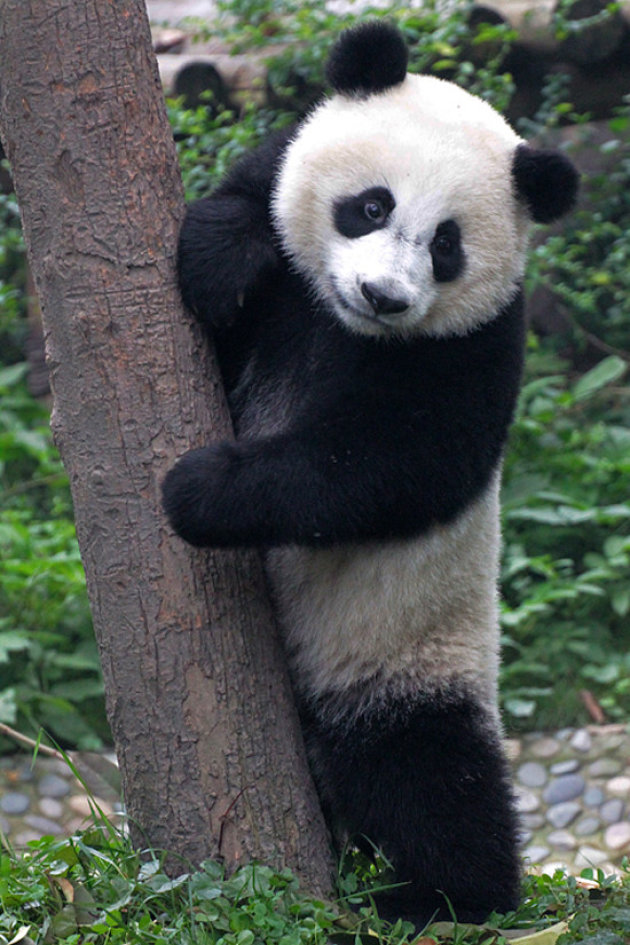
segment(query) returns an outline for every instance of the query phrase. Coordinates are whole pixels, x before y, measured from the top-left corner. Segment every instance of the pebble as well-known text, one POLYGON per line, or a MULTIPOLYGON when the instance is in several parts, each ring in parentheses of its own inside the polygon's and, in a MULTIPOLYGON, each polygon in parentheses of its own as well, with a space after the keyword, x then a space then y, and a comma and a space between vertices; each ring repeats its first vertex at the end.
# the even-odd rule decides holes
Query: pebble
POLYGON ((585 805, 589 807, 597 807, 603 803, 605 799, 605 793, 598 787, 588 787, 583 794, 583 800, 585 805))
POLYGON ((592 744, 592 740, 589 732, 585 729, 581 729, 576 731, 570 740, 570 744, 573 749, 580 752, 585 753, 590 751, 592 744))
POLYGON ((55 774, 47 774, 39 781, 39 790, 41 794, 51 798, 62 798, 69 794, 71 789, 68 780, 55 774))
POLYGON ((620 798, 614 798, 602 804, 599 810, 600 817, 607 823, 611 824, 620 821, 623 815, 624 803, 620 798))
POLYGON ((552 805, 548 808, 546 817, 548 822, 555 828, 563 828, 572 823, 581 811, 580 805, 574 801, 570 801, 552 805))
POLYGON ((35 815, 24 816, 24 823, 33 829, 40 835, 59 835, 63 832, 60 825, 54 821, 48 818, 35 815))
POLYGON ((579 848, 578 852, 575 858, 575 864, 578 869, 583 869, 591 866, 596 867, 601 865, 608 859, 608 853, 592 846, 584 846, 579 848))
POLYGON ((524 858, 532 864, 537 864, 544 860, 550 853, 550 851, 548 847, 540 845, 531 845, 524 850, 523 853, 524 858))
POLYGON ((531 791, 517 786, 515 790, 517 811, 522 814, 530 814, 536 811, 540 806, 540 802, 537 796, 531 791))
POLYGON ((567 774, 554 779, 545 790, 543 794, 543 799, 547 805, 552 805, 571 800, 581 795, 585 788, 585 783, 583 777, 578 774, 567 774))
POLYGON ((531 813, 533 814, 523 814, 520 818, 522 825, 526 828, 533 830, 539 829, 545 825, 545 817, 541 814, 531 813))
POLYGON ((626 821, 611 825, 605 832, 604 841, 607 847, 612 850, 620 850, 630 846, 630 823, 626 821))
POLYGON ((557 740, 549 737, 544 737, 539 740, 534 742, 531 747, 531 754, 538 758, 548 758, 558 753, 560 746, 557 740))
POLYGON ((576 823, 573 828, 575 834, 579 836, 586 836, 594 833, 598 831, 600 827, 600 821, 598 817, 592 816, 585 816, 576 823))
POLYGON ((43 816, 53 819, 57 819, 62 817, 64 809, 63 804, 58 800, 47 797, 42 797, 39 802, 39 809, 43 816))
POLYGON ((566 761, 558 762, 551 765, 549 770, 552 775, 557 776, 572 773, 578 770, 580 765, 576 759, 572 759, 566 761))
POLYGON ((573 850, 577 844, 574 836, 569 831, 563 830, 556 830, 551 832, 547 835, 547 839, 551 846, 557 849, 564 850, 573 850))
POLYGON ((544 766, 537 762, 529 762, 520 765, 517 771, 517 779, 526 787, 531 788, 542 787, 547 781, 547 772, 544 766))
POLYGON ((23 814, 30 807, 30 799, 27 794, 9 791, 0 798, 0 809, 4 814, 15 815, 23 814))
POLYGON ((608 783, 607 787, 610 792, 614 794, 621 794, 630 796, 630 777, 615 777, 608 783))
POLYGON ((611 777, 619 773, 621 769, 621 765, 620 762, 612 758, 600 758, 589 766, 588 770, 588 774, 593 777, 611 777))

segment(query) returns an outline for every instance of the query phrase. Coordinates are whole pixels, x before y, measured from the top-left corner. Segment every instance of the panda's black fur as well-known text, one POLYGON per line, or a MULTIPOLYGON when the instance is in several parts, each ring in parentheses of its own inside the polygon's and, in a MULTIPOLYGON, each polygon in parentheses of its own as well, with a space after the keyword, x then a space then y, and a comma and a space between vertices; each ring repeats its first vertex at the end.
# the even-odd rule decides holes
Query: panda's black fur
MULTIPOLYGON (((436 535, 455 542, 459 524, 495 487, 521 376, 524 335, 522 292, 517 287, 501 307, 463 332, 365 334, 348 329, 287 252, 274 219, 272 200, 281 169, 300 128, 275 135, 239 162, 213 194, 188 208, 179 245, 179 276, 184 301, 214 337, 235 425, 237 441, 217 443, 186 454, 165 478, 164 506, 177 533, 194 545, 219 547, 258 546, 266 550, 272 573, 280 574, 273 554, 303 556, 317 580, 320 557, 335 578, 336 557, 350 568, 357 556, 405 553, 436 535)), ((311 655, 300 652, 308 642, 284 627, 308 752, 326 814, 335 831, 377 844, 393 864, 398 887, 380 897, 379 906, 387 916, 406 915, 421 925, 434 916, 449 919, 451 906, 460 921, 481 921, 494 909, 506 911, 517 906, 520 876, 516 817, 492 694, 464 672, 418 682, 414 669, 373 667, 346 683, 337 680, 334 664, 309 678, 311 655)), ((403 82, 406 63, 404 44, 395 29, 378 21, 342 35, 330 58, 329 78, 337 93, 363 101, 403 82)), ((568 210, 576 191, 575 171, 564 157, 519 146, 514 149, 511 186, 533 219, 550 220, 568 210)), ((449 661, 453 628, 446 622, 430 631, 445 642, 443 662, 449 661)), ((443 578, 456 596, 459 577, 455 560, 452 575, 443 578)), ((384 658, 390 640, 382 639, 384 658)))

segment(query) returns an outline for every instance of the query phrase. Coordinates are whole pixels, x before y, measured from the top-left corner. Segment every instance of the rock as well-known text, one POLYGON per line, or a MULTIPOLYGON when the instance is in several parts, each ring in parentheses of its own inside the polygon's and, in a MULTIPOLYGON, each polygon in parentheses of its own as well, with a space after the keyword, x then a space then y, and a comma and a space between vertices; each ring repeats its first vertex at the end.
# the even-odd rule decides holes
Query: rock
POLYGON ((574 826, 574 833, 579 836, 584 836, 595 833, 600 829, 600 821, 598 817, 590 815, 592 816, 586 816, 579 820, 574 826))
POLYGON ((580 805, 574 801, 569 801, 556 804, 549 807, 546 816, 548 822, 556 828, 563 828, 569 825, 577 817, 581 810, 580 805))
POLYGON ((0 798, 0 809, 4 814, 15 815, 23 814, 30 807, 30 800, 29 796, 21 792, 9 791, 0 798))
POLYGON ((538 741, 534 742, 531 748, 531 754, 539 758, 549 758, 556 754, 560 750, 560 745, 556 739, 549 737, 543 737, 538 741))
POLYGON ((40 799, 38 806, 43 816, 53 819, 58 819, 62 817, 64 808, 62 803, 58 800, 46 797, 40 799))
POLYGON ((550 806, 571 800, 579 796, 584 792, 585 786, 584 778, 578 774, 567 774, 554 779, 545 790, 543 794, 543 800, 550 806))
POLYGON ((575 864, 578 869, 582 869, 590 867, 596 867, 601 865, 608 859, 608 854, 600 849, 590 846, 584 846, 579 848, 578 852, 575 858, 575 864))
POLYGON ((544 766, 537 762, 527 762, 519 767, 517 771, 517 778, 520 783, 529 788, 533 788, 542 787, 547 781, 547 772, 544 766))
POLYGON ((9 822, 4 817, 0 816, 0 830, 4 836, 8 836, 11 830, 11 826, 9 822))
POLYGON ((579 763, 577 759, 572 759, 555 763, 550 766, 550 773, 555 776, 567 774, 577 771, 579 767, 579 763))
POLYGON ((585 790, 582 800, 587 807, 598 807, 605 801, 605 794, 599 787, 591 786, 585 790))
POLYGON ((538 798, 533 792, 521 787, 517 785, 515 789, 516 803, 517 811, 522 814, 530 814, 536 811, 540 806, 540 802, 538 798))
POLYGON ((63 832, 61 826, 54 821, 48 818, 35 815, 24 816, 24 823, 29 827, 36 831, 41 836, 49 835, 58 836, 63 832))
POLYGON ((611 777, 619 773, 621 769, 621 764, 616 759, 610 758, 601 758, 589 765, 588 770, 589 775, 593 777, 611 777))
POLYGON ((626 776, 620 776, 614 778, 608 782, 607 788, 610 793, 624 795, 630 797, 630 777, 626 776))
POLYGON ((620 798, 613 798, 602 804, 599 810, 600 817, 608 824, 613 824, 621 820, 623 816, 624 804, 623 800, 620 798))
POLYGON ((503 740, 503 745, 507 759, 513 764, 520 756, 522 748, 520 740, 516 738, 507 738, 503 740))
POLYGON ((611 850, 621 850, 630 847, 630 822, 624 821, 612 825, 605 831, 604 840, 607 847, 611 850))
POLYGON ((90 817, 92 812, 89 799, 84 795, 75 795, 68 800, 68 805, 72 811, 82 817, 90 817))
POLYGON ((545 817, 541 814, 533 813, 521 814, 520 821, 523 827, 532 830, 537 830, 544 826, 545 822, 545 817))
POLYGON ((63 778, 55 774, 46 774, 40 779, 38 787, 40 795, 44 797, 55 798, 59 798, 67 796, 71 790, 69 782, 63 778))
POLYGON ((548 847, 534 844, 526 848, 523 852, 523 857, 531 863, 534 864, 539 863, 545 859, 549 855, 550 851, 548 847))
POLYGON ((574 750, 585 753, 591 749, 592 743, 592 737, 586 729, 579 729, 574 734, 570 740, 570 745, 574 750))
POLYGON ((549 833, 546 840, 556 849, 563 850, 571 850, 575 848, 577 844, 574 836, 569 831, 563 830, 556 830, 549 833))

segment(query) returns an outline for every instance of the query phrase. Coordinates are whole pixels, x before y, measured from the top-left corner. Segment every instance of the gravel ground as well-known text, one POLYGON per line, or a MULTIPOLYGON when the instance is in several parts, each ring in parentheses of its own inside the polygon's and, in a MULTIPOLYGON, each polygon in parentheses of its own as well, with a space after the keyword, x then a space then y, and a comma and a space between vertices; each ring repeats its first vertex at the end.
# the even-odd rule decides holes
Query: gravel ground
MULTIPOLYGON (((531 867, 547 870, 559 866, 576 874, 589 865, 612 872, 630 852, 630 729, 622 724, 531 734, 506 742, 513 768, 523 833, 523 853, 531 867)), ((33 766, 29 755, 19 754, 0 759, 0 829, 16 847, 44 834, 67 835, 84 825, 90 814, 90 803, 82 787, 62 761, 39 757, 33 766)), ((110 790, 104 797, 94 797, 102 810, 115 821, 122 818, 122 805, 110 790)))

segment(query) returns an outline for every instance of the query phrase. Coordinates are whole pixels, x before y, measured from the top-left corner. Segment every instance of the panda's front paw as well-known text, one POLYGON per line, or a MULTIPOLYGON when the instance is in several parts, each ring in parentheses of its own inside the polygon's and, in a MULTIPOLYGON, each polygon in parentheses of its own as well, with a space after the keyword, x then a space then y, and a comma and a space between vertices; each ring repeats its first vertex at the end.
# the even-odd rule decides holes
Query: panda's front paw
POLYGON ((162 486, 163 506, 172 527, 179 536, 196 547, 229 545, 229 488, 236 449, 231 443, 221 443, 187 452, 167 474, 162 486))

